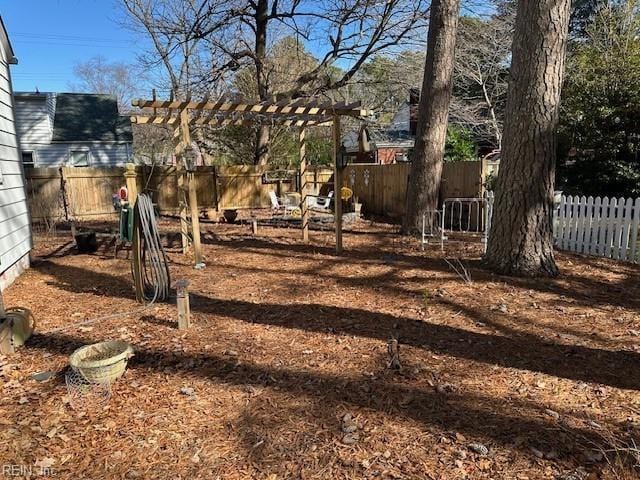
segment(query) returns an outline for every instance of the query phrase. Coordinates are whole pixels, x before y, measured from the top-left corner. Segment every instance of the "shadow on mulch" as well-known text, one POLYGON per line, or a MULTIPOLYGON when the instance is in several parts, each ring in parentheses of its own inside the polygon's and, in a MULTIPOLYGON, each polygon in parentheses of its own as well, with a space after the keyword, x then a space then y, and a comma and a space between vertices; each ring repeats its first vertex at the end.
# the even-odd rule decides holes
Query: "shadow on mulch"
MULTIPOLYGON (((614 351, 577 345, 558 344, 535 335, 512 330, 506 332, 508 336, 474 332, 454 327, 378 312, 352 308, 314 304, 287 304, 287 316, 281 313, 282 305, 213 298, 191 292, 192 311, 230 317, 247 322, 317 332, 334 332, 386 341, 396 335, 401 343, 448 355, 500 366, 538 372, 574 380, 599 383, 618 388, 640 390, 640 371, 636 367, 640 362, 640 354, 628 351, 614 351)), ((131 299, 136 298, 130 283, 122 278, 66 265, 43 262, 47 273, 60 279, 60 283, 52 283, 57 287, 73 292, 118 296, 131 299)), ((478 322, 492 324, 492 319, 487 313, 451 299, 442 299, 438 301, 455 311, 461 311, 478 322)))
MULTIPOLYGON (((613 272, 627 271, 624 280, 614 283, 606 283, 588 277, 562 272, 559 278, 551 279, 536 279, 509 277, 495 274, 485 269, 480 258, 463 259, 465 266, 472 274, 474 282, 503 282, 515 287, 530 289, 543 293, 551 293, 573 299, 585 306, 593 307, 603 304, 611 304, 640 311, 640 266, 628 264, 618 264, 619 268, 607 267, 613 272), (628 294, 636 291, 638 295, 628 294), (615 297, 611 293, 620 293, 615 297)), ((284 243, 260 238, 235 236, 231 239, 225 238, 208 233, 203 236, 203 243, 224 246, 253 253, 261 253, 288 258, 293 254, 323 255, 335 258, 336 263, 357 263, 365 261, 391 264, 426 270, 452 273, 450 267, 440 258, 427 257, 417 251, 414 256, 403 253, 381 251, 378 247, 367 250, 348 250, 342 257, 336 257, 334 248, 330 246, 307 245, 299 243, 284 243)), ((561 255, 571 260, 584 262, 588 265, 600 267, 598 261, 581 256, 562 253, 561 255)))
MULTIPOLYGON (((586 442, 601 443, 602 439, 590 429, 555 423, 545 418, 545 407, 531 402, 513 400, 506 404, 502 399, 456 391, 445 393, 408 386, 392 374, 374 378, 365 376, 359 377, 338 376, 276 367, 267 367, 215 354, 191 354, 138 347, 129 368, 165 372, 169 369, 176 372, 237 385, 260 387, 276 387, 297 396, 315 399, 319 410, 297 410, 297 423, 302 415, 312 424, 325 416, 329 420, 347 404, 376 410, 385 414, 416 420, 428 428, 432 427, 490 438, 497 444, 528 451, 531 445, 523 444, 519 439, 524 434, 535 442, 536 448, 556 452, 561 458, 576 454, 576 439, 586 442), (524 416, 523 411, 532 411, 534 415, 524 416), (184 365, 196 365, 188 368, 184 365)), ((84 344, 82 338, 59 333, 34 335, 29 347, 62 353, 67 353, 84 344)), ((248 419, 247 431, 243 432, 246 449, 252 453, 260 436, 250 432, 252 422, 248 419)))

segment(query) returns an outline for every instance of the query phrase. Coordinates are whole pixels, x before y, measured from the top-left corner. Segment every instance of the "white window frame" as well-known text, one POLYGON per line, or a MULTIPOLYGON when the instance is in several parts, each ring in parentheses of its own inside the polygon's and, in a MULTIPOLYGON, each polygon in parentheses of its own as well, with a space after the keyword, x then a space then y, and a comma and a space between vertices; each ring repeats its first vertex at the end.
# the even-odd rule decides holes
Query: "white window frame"
POLYGON ((21 160, 23 167, 27 166, 31 167, 35 167, 36 163, 36 152, 32 150, 22 150, 21 153, 21 160), (23 159, 24 154, 31 154, 32 162, 30 163, 25 163, 24 158, 23 159))
POLYGON ((68 161, 69 166, 74 167, 91 167, 91 153, 89 148, 83 147, 78 148, 69 148, 68 161), (86 154, 86 165, 76 165, 73 161, 73 154, 86 154))

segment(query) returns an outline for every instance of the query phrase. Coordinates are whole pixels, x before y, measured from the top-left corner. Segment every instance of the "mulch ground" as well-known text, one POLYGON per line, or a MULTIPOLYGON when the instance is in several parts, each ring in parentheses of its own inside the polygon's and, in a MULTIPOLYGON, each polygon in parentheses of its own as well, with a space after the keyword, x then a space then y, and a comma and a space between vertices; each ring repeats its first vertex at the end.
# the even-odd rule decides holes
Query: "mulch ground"
POLYGON ((33 267, 5 292, 5 305, 31 308, 38 322, 36 334, 15 355, 0 357, 0 462, 4 473, 25 476, 43 466, 59 479, 359 478, 494 479, 557 479, 636 478, 631 440, 640 438, 640 269, 637 265, 559 254, 559 279, 525 280, 492 275, 481 267, 479 243, 448 242, 444 253, 434 246, 422 252, 416 241, 397 237, 395 226, 361 221, 345 235, 345 255, 335 257, 331 232, 312 232, 310 245, 302 244, 298 230, 262 226, 254 237, 248 225, 205 224, 203 237, 207 268, 198 271, 178 249, 176 222, 163 221, 163 231, 174 233, 168 247, 172 278, 190 279, 193 328, 178 332, 175 304, 158 304, 137 315, 77 326, 91 317, 136 309, 129 264, 122 251, 116 259, 107 239, 95 255, 78 255, 67 234, 37 238, 33 267), (108 339, 125 339, 137 352, 107 401, 70 402, 65 377, 69 354, 79 346, 108 339), (398 339, 402 370, 388 369, 388 340, 398 339), (458 267, 457 257, 471 276, 470 283, 454 272, 445 259, 458 267), (42 383, 31 376, 43 370, 57 373, 42 383))

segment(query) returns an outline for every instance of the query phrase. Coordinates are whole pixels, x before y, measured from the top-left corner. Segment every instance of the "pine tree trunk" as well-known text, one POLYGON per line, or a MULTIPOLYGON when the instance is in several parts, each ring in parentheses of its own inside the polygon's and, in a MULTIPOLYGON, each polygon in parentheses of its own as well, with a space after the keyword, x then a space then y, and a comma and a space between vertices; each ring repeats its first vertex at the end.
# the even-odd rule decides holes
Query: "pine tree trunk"
POLYGON ((437 209, 439 189, 441 178, 449 110, 452 88, 456 34, 457 30, 460 0, 433 0, 430 9, 430 17, 424 78, 420 97, 416 138, 407 194, 407 208, 402 230, 407 235, 420 229, 423 211, 437 209))
POLYGON ((570 9, 570 0, 518 1, 505 119, 500 169, 496 184, 494 209, 487 253, 485 259, 488 265, 499 273, 521 276, 555 276, 558 272, 554 257, 552 224, 556 147, 555 134, 563 75, 570 9))
MULTIPOLYGON (((255 18, 256 26, 255 62, 256 68, 256 76, 258 95, 261 101, 269 101, 268 81, 265 74, 264 65, 266 58, 267 35, 269 6, 268 0, 258 0, 256 4, 255 18)), ((255 154, 254 161, 254 165, 267 165, 269 158, 270 128, 268 125, 260 125, 256 132, 255 154)))

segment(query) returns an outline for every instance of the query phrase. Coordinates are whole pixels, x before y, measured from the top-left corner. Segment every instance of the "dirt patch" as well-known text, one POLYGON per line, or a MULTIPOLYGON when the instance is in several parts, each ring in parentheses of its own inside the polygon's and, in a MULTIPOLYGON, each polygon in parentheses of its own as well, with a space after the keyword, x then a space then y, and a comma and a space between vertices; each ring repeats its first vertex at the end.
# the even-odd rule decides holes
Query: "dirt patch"
POLYGON ((414 241, 398 237, 394 226, 377 223, 355 224, 345 236, 345 255, 335 257, 331 232, 312 232, 310 245, 301 243, 299 230, 261 227, 256 238, 248 225, 203 225, 206 270, 193 270, 190 257, 178 253, 177 223, 166 221, 172 279, 189 278, 194 327, 178 332, 175 304, 160 304, 133 316, 59 330, 99 315, 137 309, 125 251, 116 258, 106 235, 97 254, 78 256, 66 237, 38 238, 34 266, 5 292, 5 304, 30 308, 38 320, 38 329, 25 348, 0 361, 0 464, 37 467, 48 464, 60 478, 444 478, 615 478, 612 469, 594 448, 611 446, 611 439, 640 438, 640 294, 639 266, 560 254, 561 277, 553 280, 523 280, 497 276, 482 269, 478 243, 449 242, 444 253, 435 248, 422 251, 414 241), (69 355, 78 346, 108 339, 122 339, 132 343, 137 353, 106 404, 76 411, 69 405, 63 378, 69 355), (388 369, 388 340, 398 338, 402 371, 388 369), (443 259, 459 258, 473 280, 468 284, 443 259), (40 371, 57 371, 56 377, 40 383, 30 376, 40 371))

